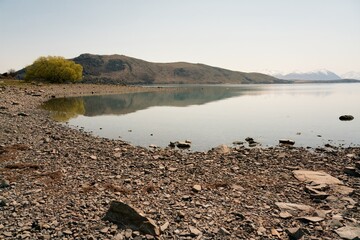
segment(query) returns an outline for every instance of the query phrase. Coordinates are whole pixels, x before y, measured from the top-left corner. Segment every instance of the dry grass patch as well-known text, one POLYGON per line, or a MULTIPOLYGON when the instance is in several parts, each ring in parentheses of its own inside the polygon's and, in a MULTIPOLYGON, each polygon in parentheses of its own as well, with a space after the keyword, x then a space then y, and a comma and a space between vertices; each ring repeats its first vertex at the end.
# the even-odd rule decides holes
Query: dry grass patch
POLYGON ((23 80, 6 79, 0 79, 0 86, 12 86, 23 87, 27 87, 31 86, 31 83, 26 82, 23 80))

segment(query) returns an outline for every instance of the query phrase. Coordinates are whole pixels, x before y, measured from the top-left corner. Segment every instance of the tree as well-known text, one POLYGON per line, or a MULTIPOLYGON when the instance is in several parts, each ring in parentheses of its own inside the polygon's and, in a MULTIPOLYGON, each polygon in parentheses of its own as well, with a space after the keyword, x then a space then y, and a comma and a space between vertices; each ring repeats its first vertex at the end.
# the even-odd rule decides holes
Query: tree
POLYGON ((81 65, 74 62, 70 60, 66 60, 65 58, 57 56, 49 56, 47 57, 41 57, 34 61, 34 63, 26 68, 25 80, 29 81, 33 80, 38 81, 43 81, 53 83, 76 82, 82 80, 82 73, 83 69, 81 65))
POLYGON ((15 77, 16 75, 16 71, 13 69, 9 69, 7 73, 9 75, 7 76, 15 77))

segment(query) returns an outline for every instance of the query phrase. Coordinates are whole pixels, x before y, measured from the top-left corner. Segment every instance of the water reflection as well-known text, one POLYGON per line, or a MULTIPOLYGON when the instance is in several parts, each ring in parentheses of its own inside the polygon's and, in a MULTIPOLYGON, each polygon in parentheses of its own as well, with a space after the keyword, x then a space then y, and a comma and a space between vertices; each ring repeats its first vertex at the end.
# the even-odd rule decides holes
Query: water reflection
POLYGON ((357 104, 360 100, 360 84, 304 84, 302 85, 263 85, 183 86, 176 91, 168 90, 157 92, 135 93, 118 95, 94 96, 60 99, 54 99, 44 103, 44 108, 51 111, 54 119, 61 121, 68 121, 71 126, 83 127, 85 131, 90 131, 99 136, 114 139, 121 138, 134 144, 147 147, 151 144, 163 147, 167 146, 170 141, 182 141, 188 139, 192 141, 191 149, 199 151, 207 150, 220 144, 230 145, 235 141, 243 141, 247 137, 252 137, 264 146, 277 145, 279 139, 291 139, 295 141, 297 146, 309 146, 316 147, 328 143, 335 144, 360 145, 360 109, 357 104), (339 121, 339 115, 350 114, 354 116, 354 120, 346 123, 339 121))
POLYGON ((242 95, 253 95, 260 94, 263 88, 259 86, 233 87, 229 86, 207 86, 205 87, 194 86, 190 87, 186 87, 173 90, 166 90, 162 92, 154 92, 132 93, 116 95, 90 96, 67 98, 52 99, 43 104, 43 108, 52 112, 52 116, 55 120, 64 122, 79 115, 89 116, 110 115, 119 115, 131 113, 155 106, 167 106, 184 107, 192 105, 200 105, 215 101, 217 101, 242 95))
POLYGON ((69 119, 77 117, 79 115, 84 115, 86 111, 85 108, 84 99, 82 98, 62 98, 58 99, 53 99, 46 102, 41 106, 46 110, 50 111, 51 115, 52 118, 57 121, 62 122, 68 121, 69 119))

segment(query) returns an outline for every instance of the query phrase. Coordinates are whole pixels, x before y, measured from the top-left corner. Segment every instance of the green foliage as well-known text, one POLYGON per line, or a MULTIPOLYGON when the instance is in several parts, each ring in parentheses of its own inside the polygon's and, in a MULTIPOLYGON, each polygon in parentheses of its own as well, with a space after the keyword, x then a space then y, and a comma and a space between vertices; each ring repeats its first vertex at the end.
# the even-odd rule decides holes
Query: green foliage
POLYGON ((42 105, 42 108, 51 112, 51 116, 54 120, 62 122, 65 122, 72 118, 73 118, 79 115, 84 115, 85 113, 85 109, 84 102, 82 98, 64 98, 60 99, 53 99, 46 102, 42 105))
POLYGON ((53 83, 76 82, 82 80, 82 73, 83 69, 81 65, 74 62, 70 60, 66 60, 65 58, 56 56, 49 56, 47 57, 41 57, 37 59, 34 63, 26 68, 25 80, 30 81, 34 80, 37 81, 43 81, 53 83))

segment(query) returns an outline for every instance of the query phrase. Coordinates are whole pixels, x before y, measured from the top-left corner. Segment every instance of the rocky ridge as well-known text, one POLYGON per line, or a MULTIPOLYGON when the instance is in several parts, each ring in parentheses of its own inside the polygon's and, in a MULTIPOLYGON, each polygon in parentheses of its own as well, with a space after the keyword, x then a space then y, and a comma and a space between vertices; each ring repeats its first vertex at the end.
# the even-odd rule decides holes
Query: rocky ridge
POLYGON ((29 86, 23 88, 7 86, 0 88, 0 238, 9 239, 241 239, 356 239, 360 222, 359 202, 360 196, 358 175, 349 173, 359 172, 360 148, 342 148, 330 146, 319 149, 307 149, 282 146, 272 148, 223 147, 206 152, 193 152, 155 148, 148 149, 136 147, 122 141, 99 138, 55 122, 49 118, 49 113, 38 108, 39 104, 54 96, 141 91, 141 89, 87 85, 29 86), (118 225, 103 219, 113 201, 119 201, 140 210, 159 227, 160 235, 145 233, 127 226, 118 225), (322 183, 309 177, 323 175, 322 183))
POLYGON ((75 62, 82 65, 84 70, 83 73, 84 77, 83 82, 88 83, 123 84, 177 84, 181 83, 190 84, 211 84, 230 83, 234 84, 255 83, 288 83, 289 81, 279 79, 265 74, 257 73, 248 73, 228 70, 203 64, 196 64, 184 62, 166 63, 158 63, 150 62, 118 54, 109 55, 81 54, 81 55, 72 59, 75 62))

